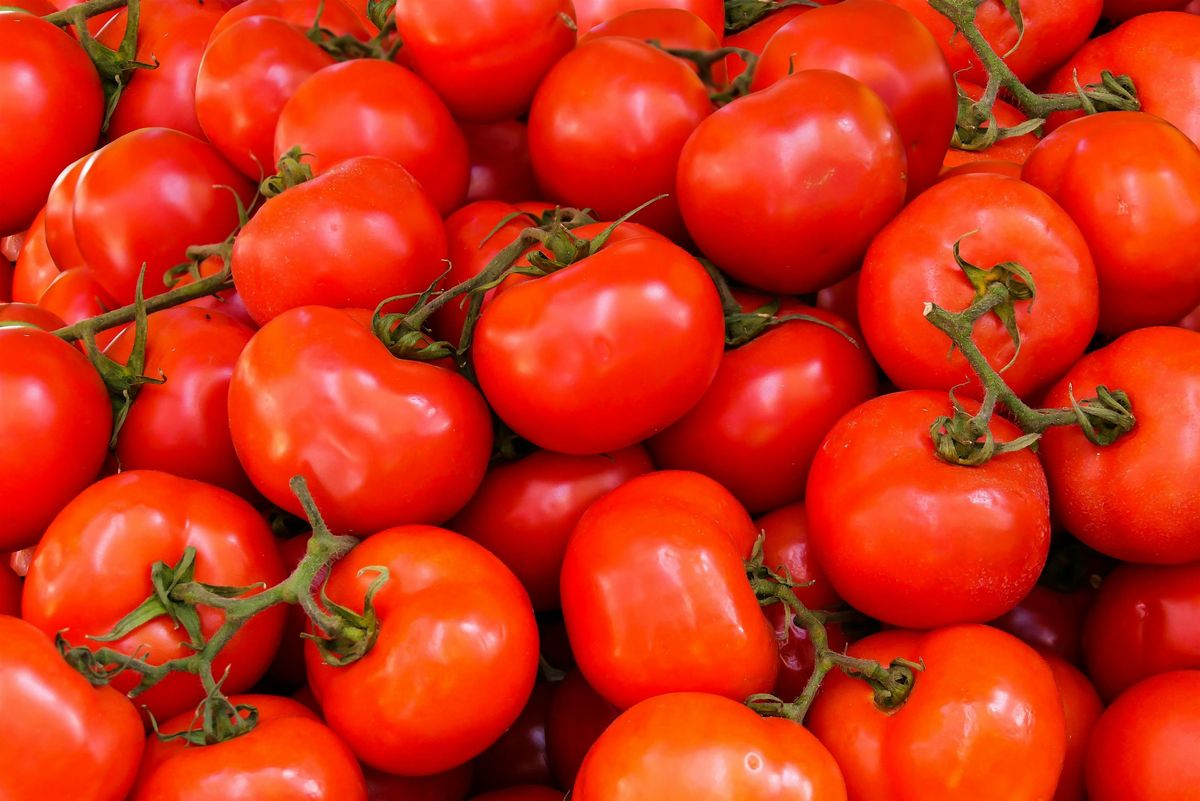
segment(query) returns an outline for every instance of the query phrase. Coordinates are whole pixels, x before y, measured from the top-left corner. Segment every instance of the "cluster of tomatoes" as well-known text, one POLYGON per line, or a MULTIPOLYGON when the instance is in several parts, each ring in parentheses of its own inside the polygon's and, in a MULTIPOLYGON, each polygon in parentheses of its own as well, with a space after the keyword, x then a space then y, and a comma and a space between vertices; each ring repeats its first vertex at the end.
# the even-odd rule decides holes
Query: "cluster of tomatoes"
POLYGON ((1181 0, 427 0, 67 0, 15 0, 0 15, 0 508, 0 798, 144 801, 644 801, 1197 801, 1200 791, 1200 251, 1200 8, 1181 0))

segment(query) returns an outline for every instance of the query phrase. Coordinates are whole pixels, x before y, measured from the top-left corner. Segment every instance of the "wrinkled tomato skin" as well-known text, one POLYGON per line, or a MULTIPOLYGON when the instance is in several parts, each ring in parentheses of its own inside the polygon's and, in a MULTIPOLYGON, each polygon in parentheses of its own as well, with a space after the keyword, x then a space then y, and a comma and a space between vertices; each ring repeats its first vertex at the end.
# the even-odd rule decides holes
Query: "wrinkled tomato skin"
POLYGON ((64 170, 51 186, 43 213, 43 218, 45 246, 55 265, 63 271, 87 266, 76 240, 74 226, 74 203, 79 180, 84 167, 94 154, 90 153, 74 162, 64 170))
POLYGON ((483 200, 493 200, 514 203, 540 196, 541 192, 533 172, 526 125, 520 121, 510 120, 495 123, 475 124, 463 124, 461 128, 467 143, 470 160, 470 177, 465 203, 471 203, 483 200))
POLYGON ((725 12, 722 0, 575 0, 576 17, 580 35, 584 35, 600 23, 610 20, 632 10, 650 8, 677 8, 689 11, 703 20, 718 37, 723 36, 725 25, 725 12))
POLYGON ((51 256, 47 245, 43 211, 36 216, 24 239, 14 266, 12 289, 12 301, 37 304, 45 291, 61 271, 51 256))
POLYGON ((573 786, 580 767, 587 753, 598 738, 619 715, 620 711, 597 693, 577 669, 571 669, 556 686, 549 708, 546 732, 548 753, 553 771, 559 785, 566 787, 573 786))
POLYGON ((1056 656, 1044 654, 1055 680, 1062 702, 1067 740, 1063 769, 1052 801, 1085 801, 1085 764, 1088 744, 1093 729, 1104 708, 1103 702, 1088 678, 1078 668, 1056 656))
POLYGON ((537 682, 523 710, 511 727, 494 743, 473 761, 473 793, 480 793, 525 785, 541 785, 552 784, 554 780, 550 767, 547 749, 547 733, 549 709, 555 686, 548 682, 537 682))
POLYGON ((992 625, 1013 635, 1042 652, 1054 654, 1075 665, 1081 664, 1083 627, 1085 617, 1096 593, 1089 585, 1072 592, 1062 592, 1038 585, 1034 587, 1027 596, 1010 611, 993 621, 992 625))

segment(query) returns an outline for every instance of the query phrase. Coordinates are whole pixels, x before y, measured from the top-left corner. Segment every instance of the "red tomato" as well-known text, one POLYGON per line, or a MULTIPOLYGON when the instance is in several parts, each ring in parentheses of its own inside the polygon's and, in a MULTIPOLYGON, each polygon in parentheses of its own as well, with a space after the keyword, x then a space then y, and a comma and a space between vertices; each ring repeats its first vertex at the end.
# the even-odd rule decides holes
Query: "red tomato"
POLYGON ((344 738, 363 761, 382 770, 403 775, 430 775, 456 766, 482 753, 516 720, 533 687, 538 665, 538 632, 528 598, 518 580, 497 559, 480 546, 452 532, 428 526, 404 526, 372 535, 334 566, 326 589, 331 600, 361 612, 364 594, 376 576, 370 566, 388 567, 391 576, 373 599, 380 626, 378 639, 366 656, 344 668, 325 664, 311 641, 305 646, 309 678, 330 726, 344 738), (448 707, 461 704, 470 715, 446 715, 448 707))
POLYGON ((982 160, 964 161, 957 166, 943 169, 938 181, 943 181, 962 175, 982 173, 987 174, 995 174, 1017 179, 1021 178, 1022 168, 1020 164, 1008 161, 980 159, 982 160))
POLYGON ((804 727, 780 718, 763 719, 739 703, 717 696, 699 693, 673 693, 646 700, 624 713, 603 733, 585 759, 572 793, 572 801, 607 801, 618 798, 643 800, 685 798, 695 801, 731 801, 745 799, 790 798, 818 801, 846 801, 845 783, 828 751, 804 727))
MULTIPOLYGON (((581 46, 558 62, 539 87, 529 115, 529 142, 535 175, 548 196, 564 205, 594 209, 601 218, 615 218, 662 194, 672 194, 681 150, 699 124, 715 110, 708 90, 688 64, 648 44, 622 37, 602 37, 581 46)), ((632 218, 679 241, 685 234, 676 199, 666 197, 632 218)))
POLYGON ((97 72, 80 46, 59 28, 28 13, 0 13, 0 124, 7 133, 0 142, 0 162, 5 165, 5 186, 0 208, 0 234, 14 233, 28 227, 43 204, 56 176, 73 161, 95 148, 99 136, 104 100, 97 72))
POLYGON ((1124 693, 1101 716, 1093 731, 1086 760, 1087 787, 1091 801, 1165 801, 1169 799, 1189 800, 1200 785, 1200 764, 1196 759, 1195 743, 1200 737, 1200 671, 1190 670, 1163 674, 1147 679, 1124 693))
POLYGON ((446 234, 434 204, 410 174, 392 161, 373 155, 346 160, 319 176, 269 200, 239 234, 233 247, 232 270, 238 293, 253 319, 261 326, 289 310, 310 304, 371 309, 390 296, 424 291, 444 269, 446 234))
POLYGON ((857 295, 859 279, 859 272, 855 271, 851 275, 839 282, 819 291, 816 296, 816 307, 830 311, 860 330, 861 326, 858 320, 857 295))
POLYGON ((564 796, 563 791, 543 786, 525 785, 482 794, 474 797, 470 801, 562 801, 564 796))
MULTIPOLYGON (((164 616, 144 624, 113 643, 97 643, 86 636, 107 634, 116 623, 152 594, 151 566, 159 560, 175 566, 188 546, 196 548, 195 581, 226 586, 273 585, 285 578, 277 547, 263 520, 246 501, 215 487, 153 471, 130 471, 98 481, 73 499, 54 520, 38 545, 24 586, 23 615, 49 635, 67 628, 72 645, 97 648, 103 645, 128 654, 149 650, 145 658, 155 664, 192 653, 187 633, 164 616)), ((284 609, 276 606, 254 617, 240 630, 212 664, 215 677, 230 671, 221 688, 230 694, 247 690, 265 672, 277 648, 284 620, 284 609)), ((136 699, 160 720, 193 708, 205 695, 197 676, 176 672, 136 699)), ((200 606, 202 635, 211 637, 225 617, 221 610, 200 606)), ((127 692, 139 682, 132 670, 115 677, 113 686, 127 692)))
MULTIPOLYGON (((962 165, 984 160, 998 160, 1022 165, 1030 153, 1040 140, 1034 133, 999 140, 984 150, 960 150, 953 147, 946 152, 943 162, 943 168, 953 168, 962 165)), ((1028 117, 1022 111, 1001 99, 997 99, 991 109, 998 124, 1003 128, 1015 127, 1027 121, 1028 117)), ((982 86, 957 79, 960 87, 969 97, 977 101, 981 98, 984 90, 982 86)), ((988 127, 988 123, 984 123, 983 127, 988 127)))
POLYGON ((100 283, 120 305, 133 302, 139 270, 145 265, 144 293, 148 297, 167 291, 162 278, 168 269, 184 261, 187 246, 222 242, 238 224, 237 197, 248 206, 254 190, 210 145, 184 133, 163 128, 137 130, 110 143, 88 161, 79 180, 74 207, 74 228, 79 249, 100 283))
MULTIPOLYGON (((781 604, 775 604, 764 608, 764 612, 774 629, 779 652, 779 670, 772 693, 778 697, 790 701, 800 697, 812 675, 815 665, 815 653, 807 630, 786 613, 786 607, 781 604)), ((833 651, 844 652, 849 642, 840 623, 826 623, 827 645, 833 651)))
MULTIPOLYGON (((1032 274, 1036 288, 1036 299, 1014 303, 1021 342, 1020 354, 1003 376, 1017 395, 1028 398, 1062 375, 1083 353, 1095 331, 1099 305, 1095 270, 1086 240, 1066 213, 1048 195, 1020 181, 997 175, 967 175, 937 184, 909 205, 873 242, 863 262, 858 291, 859 317, 871 352, 894 383, 902 389, 949 389, 970 382, 962 393, 980 397, 983 390, 961 352, 947 358, 949 341, 944 333, 923 319, 922 307, 928 301, 955 312, 967 307, 980 293, 954 260, 953 245, 961 241, 961 258, 985 271, 1002 262, 1017 262, 1032 274)), ((1000 369, 1013 360, 1015 345, 998 314, 988 314, 974 325, 974 340, 993 367, 1000 369)))
POLYGON ((8 260, 0 257, 0 302, 7 303, 11 302, 13 264, 8 260))
POLYGON ((809 715, 808 726, 835 756, 845 777, 850 801, 1036 801, 1052 796, 1063 764, 1066 740, 1063 709, 1052 671, 1038 654, 1015 638, 986 626, 969 625, 940 628, 929 632, 889 631, 868 637, 849 647, 849 655, 888 663, 897 656, 925 663, 908 700, 891 714, 881 713, 873 704, 873 691, 867 683, 835 671, 829 675, 809 715))
POLYGON ((737 280, 773 292, 798 293, 816 291, 845 277, 855 268, 871 239, 902 207, 906 189, 904 147, 887 107, 872 90, 850 77, 823 70, 807 70, 780 81, 773 87, 736 100, 701 123, 684 147, 678 168, 677 191, 686 227, 701 251, 737 280))
MULTIPOLYGON (((876 369, 857 332, 834 314, 795 303, 786 303, 779 314, 803 314, 825 321, 829 326, 797 319, 770 329, 747 344, 726 352, 711 387, 698 403, 678 421, 648 442, 658 466, 702 472, 726 486, 751 512, 764 512, 801 499, 811 460, 826 433, 841 416, 877 393, 876 369)), ((762 305, 759 299, 751 299, 742 306, 748 312, 762 305)))
MULTIPOLYGON (((721 47, 721 36, 694 13, 684 8, 651 7, 631 10, 597 25, 579 38, 579 45, 585 44, 599 38, 615 36, 623 36, 648 42, 653 41, 661 48, 700 51, 711 51, 721 47)), ((725 62, 718 61, 713 64, 711 70, 711 78, 719 87, 727 82, 725 62)), ((698 65, 687 61, 695 71, 699 72, 698 65)))
POLYGON ((605 698, 623 710, 651 696, 680 691, 704 691, 738 699, 771 689, 779 666, 774 637, 747 582, 742 560, 747 554, 734 543, 735 534, 726 521, 712 514, 710 500, 691 501, 694 488, 684 474, 665 473, 646 476, 628 483, 595 502, 581 518, 567 547, 561 578, 563 612, 576 661, 590 684, 605 698), (682 476, 677 487, 671 476, 682 476))
POLYGON ((50 189, 42 215, 45 247, 55 266, 62 271, 88 266, 76 241, 74 226, 74 205, 77 187, 84 167, 94 154, 89 153, 68 166, 58 177, 50 189))
MULTIPOLYGON (((547 682, 540 682, 535 685, 523 710, 511 727, 473 761, 473 791, 477 793, 523 785, 550 784, 554 782, 547 751, 548 714, 555 686, 547 682)), ((562 801, 560 792, 556 801, 562 801)))
POLYGON ((716 372, 723 347, 723 321, 718 295, 706 273, 689 253, 663 240, 645 238, 618 243, 551 275, 513 287, 496 296, 481 315, 474 337, 473 356, 480 385, 495 412, 517 433, 542 448, 570 454, 596 454, 627 447, 675 422, 704 395, 716 372))
POLYGON ((1067 739, 1064 763, 1053 801, 1085 801, 1085 763, 1088 743, 1093 729, 1104 708, 1099 696, 1087 677, 1075 667, 1058 657, 1050 655, 1045 657, 1055 679, 1062 701, 1067 739))
POLYGON ((752 82, 755 91, 771 86, 794 72, 813 69, 830 69, 860 80, 876 92, 889 108, 906 150, 909 199, 934 183, 954 131, 957 106, 955 84, 945 60, 928 30, 912 14, 883 0, 850 0, 816 10, 782 26, 766 46, 752 82))
POLYGON ((20 248, 20 252, 14 266, 12 293, 12 301, 35 304, 60 272, 49 252, 46 240, 43 211, 36 216, 20 248))
POLYGON ((632 478, 654 469, 649 456, 641 446, 634 446, 614 453, 591 456, 569 456, 541 450, 512 463, 499 463, 490 470, 469 503, 449 524, 451 528, 474 539, 500 558, 522 582, 529 594, 536 611, 559 609, 559 576, 567 543, 575 524, 593 501, 632 478))
MULTIPOLYGON (((41 295, 38 305, 68 324, 73 324, 120 306, 98 281, 93 269, 84 267, 59 274, 41 295)), ((98 348, 103 349, 121 332, 122 328, 113 328, 96 334, 98 348)), ((84 349, 83 342, 78 342, 78 348, 84 349)))
POLYGON ((9 560, 6 554, 0 554, 0 616, 19 616, 23 581, 9 566, 9 560))
MULTIPOLYGON (((257 329, 257 325, 250 316, 239 294, 234 288, 212 295, 202 297, 189 301, 183 305, 202 309, 218 311, 233 318, 252 329, 257 329)), ((219 256, 211 256, 200 263, 198 271, 201 278, 208 277, 217 273, 224 269, 224 260, 219 256)), ((175 286, 184 286, 191 283, 195 280, 190 272, 182 274, 175 286)))
MULTIPOLYGON (((253 705, 258 712, 258 723, 250 732, 218 744, 191 747, 182 740, 162 741, 154 732, 149 736, 137 783, 128 801, 201 801, 218 797, 225 801, 290 801, 301 798, 317 801, 367 801, 362 770, 347 746, 306 707, 289 699, 265 695, 235 695, 229 699, 231 703, 253 705)), ((158 726, 162 734, 199 730, 195 713, 189 710, 158 726)))
POLYGON ((1015 636, 1044 653, 1052 653, 1073 664, 1080 665, 1082 657, 1082 630, 1084 618, 1096 592, 1088 585, 1068 594, 1039 585, 1034 587, 1022 601, 1010 611, 993 621, 992 625, 1015 636))
POLYGON ((246 0, 236 4, 222 16, 209 37, 210 41, 239 21, 253 17, 273 17, 284 21, 304 31, 319 23, 320 27, 338 36, 347 35, 365 42, 375 32, 366 28, 360 16, 351 6, 359 2, 349 3, 339 0, 246 0))
POLYGON ((466 199, 467 203, 484 200, 517 202, 539 196, 540 192, 534 174, 529 150, 527 129, 524 123, 517 121, 503 121, 495 123, 461 125, 461 129, 466 139, 470 161, 470 178, 466 199))
POLYGON ((53 335, 24 326, 0 326, 0 447, 0 494, 4 499, 4 514, 0 518, 0 551, 17 550, 35 544, 58 511, 95 478, 105 459, 113 421, 106 388, 87 360, 75 349, 53 335))
POLYGON ((39 306, 22 303, 2 303, 0 307, 0 324, 8 322, 21 322, 30 323, 45 331, 54 331, 66 325, 63 320, 53 313, 39 306))
POLYGON ((1178 564, 1200 560, 1200 496, 1178 478, 1200 472, 1200 453, 1191 440, 1200 423, 1194 399, 1200 390, 1200 334, 1172 326, 1137 330, 1084 357, 1047 394, 1044 405, 1069 407, 1072 387, 1076 399, 1090 398, 1098 385, 1126 391, 1137 419, 1133 430, 1105 448, 1091 444, 1077 427, 1049 429, 1042 438, 1039 452, 1049 477, 1054 514, 1067 530, 1098 551, 1122 560, 1158 564, 1178 564))
MULTIPOLYGON (((738 32, 725 37, 724 45, 748 50, 756 55, 761 56, 767 44, 777 31, 797 17, 813 8, 809 6, 797 5, 780 8, 759 19, 756 23, 738 32)), ((725 59, 730 81, 742 76, 747 66, 745 61, 738 55, 732 54, 725 59)))
MULTIPOLYGON (((797 502, 756 518, 755 525, 764 535, 763 552, 765 565, 780 575, 788 576, 799 585, 793 589, 799 600, 807 607, 814 610, 830 610, 842 604, 842 599, 833 588, 809 546, 808 525, 805 507, 802 502, 797 502)), ((781 605, 775 604, 767 608, 775 608, 781 605)))
POLYGON ((651 8, 680 8, 691 12, 703 20, 718 37, 724 34, 725 16, 723 0, 575 0, 578 28, 581 35, 586 33, 599 24, 633 10, 651 8))
MULTIPOLYGON (((308 616, 299 605, 288 605, 286 612, 286 620, 279 648, 267 673, 267 678, 288 687, 301 686, 307 690, 304 653, 302 633, 306 630, 308 616)), ((305 555, 311 531, 278 542, 284 570, 289 574, 297 567, 305 555)), ((319 711, 319 707, 314 698, 309 706, 319 711)))
POLYGON ((446 772, 425 777, 403 777, 381 772, 367 766, 363 767, 366 780, 368 801, 462 801, 467 798, 471 777, 471 767, 469 763, 446 772))
POLYGON ((548 753, 554 774, 560 786, 569 787, 573 786, 580 767, 587 753, 598 738, 620 714, 619 710, 601 697, 588 683, 578 669, 572 669, 556 686, 549 708, 546 731, 548 753))
MULTIPOLYGON (((1015 606, 1033 587, 1049 553, 1050 525, 1046 479, 1036 456, 1027 450, 1001 455, 971 470, 936 458, 929 427, 938 416, 951 414, 951 404, 942 392, 899 392, 871 400, 846 415, 831 430, 813 462, 807 485, 809 540, 814 555, 837 592, 854 608, 892 625, 920 628, 990 620, 1015 606)), ((1014 425, 996 416, 990 426, 997 441, 1006 442, 1021 434, 1014 425)))
POLYGON ((1104 0, 1102 16, 1109 21, 1121 22, 1137 15, 1159 11, 1169 11, 1184 10, 1188 5, 1187 0, 1104 0))
POLYGON ((143 746, 143 730, 133 705, 110 687, 93 687, 63 660, 49 639, 34 627, 16 618, 0 614, 0 639, 5 643, 0 653, 0 704, 5 714, 5 735, 0 741, 0 796, 17 801, 40 798, 69 798, 78 801, 122 801, 134 780, 143 746))

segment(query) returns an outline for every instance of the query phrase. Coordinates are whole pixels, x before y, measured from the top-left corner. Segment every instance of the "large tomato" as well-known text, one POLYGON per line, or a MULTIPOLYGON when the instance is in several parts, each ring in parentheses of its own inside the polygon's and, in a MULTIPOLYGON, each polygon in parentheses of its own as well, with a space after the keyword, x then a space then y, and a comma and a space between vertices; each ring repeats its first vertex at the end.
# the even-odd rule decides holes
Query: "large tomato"
MULTIPOLYGON (((73 646, 111 647, 129 655, 141 650, 152 664, 190 655, 189 635, 165 616, 147 622, 114 642, 102 643, 86 638, 109 633, 117 622, 153 594, 151 567, 160 561, 174 567, 189 546, 196 549, 194 580, 224 586, 274 585, 284 578, 279 552, 269 529, 249 503, 219 488, 154 471, 131 471, 98 481, 71 501, 50 525, 35 552, 24 587, 23 616, 50 635, 65 629, 73 646)), ((284 620, 283 607, 274 607, 249 620, 212 663, 215 677, 230 671, 222 687, 227 693, 247 690, 265 672, 278 646, 284 620)), ((159 720, 193 708, 205 695, 197 676, 175 672, 137 698, 159 720)), ((218 609, 200 606, 201 633, 210 638, 224 620, 224 614, 218 609)), ((114 677, 113 686, 127 692, 139 682, 131 670, 114 677)))
POLYGON ((55 265, 61 270, 69 270, 87 266, 76 239, 74 227, 74 205, 77 188, 83 169, 94 154, 90 153, 69 165, 58 177, 50 189, 43 212, 43 218, 45 246, 55 265))
POLYGON ((1109 345, 1084 357, 1047 394, 1044 405, 1070 407, 1072 394, 1078 401, 1091 396, 1099 385, 1127 392, 1136 422, 1132 430, 1108 446, 1093 445, 1076 426, 1052 429, 1044 434, 1039 451, 1050 482, 1052 506, 1056 519, 1078 538, 1098 551, 1122 560, 1158 564, 1178 564, 1200 560, 1200 497, 1181 476, 1200 474, 1200 450, 1193 446, 1193 438, 1200 429, 1200 413, 1194 400, 1200 392, 1200 334, 1175 327, 1156 327, 1129 332, 1109 345))
POLYGON ((18 550, 36 543, 51 520, 67 502, 94 480, 106 457, 113 418, 106 388, 85 357, 76 349, 51 334, 28 327, 0 327, 0 494, 4 499, 4 514, 0 516, 0 551, 18 550))
POLYGON ((212 31, 210 41, 227 29, 242 20, 252 17, 275 17, 307 32, 315 25, 337 36, 349 36, 364 42, 370 39, 373 31, 369 32, 362 19, 365 15, 366 3, 362 3, 363 14, 356 11, 358 0, 348 3, 343 0, 246 0, 236 4, 223 15, 212 31))
POLYGON ((549 707, 546 731, 547 749, 553 771, 560 786, 569 787, 573 786, 580 767, 587 753, 598 738, 619 715, 620 711, 597 693, 577 669, 571 669, 557 685, 549 707))
POLYGON ((65 326, 64 321, 52 312, 36 305, 12 302, 14 303, 0 303, 0 325, 14 322, 29 323, 45 331, 54 331, 65 326))
MULTIPOLYGON (((812 10, 812 6, 792 5, 780 8, 761 18, 749 27, 727 36, 724 42, 725 46, 748 50, 756 56, 761 56, 767 44, 777 31, 802 14, 812 10)), ((747 66, 746 62, 738 54, 730 54, 725 61, 730 81, 742 76, 747 66)))
MULTIPOLYGON (((947 358, 949 342, 945 334, 922 317, 923 304, 931 302, 954 313, 965 308, 986 290, 986 278, 977 288, 955 261, 954 244, 961 242, 961 257, 983 271, 1005 262, 1017 262, 1033 276, 1036 298, 1013 303, 1021 342, 1019 355, 1003 375, 1015 393, 1027 398, 1058 378, 1083 354, 1095 330, 1099 306, 1096 273, 1087 242, 1069 216, 1046 194, 1020 181, 1002 175, 982 174, 956 177, 937 184, 912 202, 872 243, 863 263, 858 290, 859 316, 870 350, 889 377, 902 389, 949 389, 971 383, 961 392, 980 397, 983 388, 960 352, 947 358)), ((993 367, 999 369, 1010 363, 1017 349, 999 314, 990 313, 974 324, 974 340, 993 367)))
POLYGON ((78 801, 123 801, 134 780, 143 746, 143 729, 133 705, 111 687, 94 687, 64 662, 47 636, 31 625, 14 617, 0 614, 0 638, 5 646, 0 651, 0 703, 5 715, 5 736, 0 739, 0 796, 11 801, 68 798, 78 801))
MULTIPOLYGON (((659 48, 701 51, 711 51, 721 47, 721 37, 694 13, 685 9, 664 7, 650 7, 631 10, 608 20, 594 27, 578 39, 581 45, 599 38, 615 36, 623 36, 649 42, 655 42, 659 48)), ((726 68, 722 60, 711 65, 711 79, 718 87, 726 84, 726 68)), ((688 61, 693 70, 699 73, 699 65, 688 61)))
POLYGON ((12 289, 12 301, 36 304, 49 286, 61 271, 50 254, 47 244, 43 212, 38 213, 30 227, 20 247, 19 254, 14 265, 12 289))
POLYGON ((1103 710, 1104 706, 1096 690, 1086 676, 1076 667, 1053 655, 1046 655, 1046 660, 1054 676, 1062 702, 1067 740, 1064 762, 1053 801, 1085 801, 1085 765, 1087 750, 1092 731, 1103 710))
MULTIPOLYGON (((1035 455, 1027 450, 997 456, 978 468, 947 464, 936 456, 929 429, 938 416, 951 414, 951 404, 943 393, 912 391, 882 396, 857 407, 834 426, 815 457, 807 483, 809 543, 835 589, 852 607, 890 624, 918 628, 989 620, 1015 606, 1032 588, 1049 554, 1050 524, 1046 478, 1035 455)), ((997 417, 989 424, 997 441, 1008 441, 1021 434, 1014 425, 997 417)))
POLYGON ((378 638, 364 658, 340 668, 325 663, 312 643, 305 645, 309 679, 329 724, 367 764, 393 773, 418 776, 441 772, 472 759, 494 742, 517 719, 533 687, 538 667, 538 633, 529 599, 516 577, 494 556, 465 537, 431 526, 405 526, 373 534, 333 567, 327 587, 329 599, 361 612, 365 593, 377 576, 374 566, 388 568, 389 578, 373 599, 379 622, 378 638), (467 715, 446 714, 451 707, 471 710, 467 715))
POLYGON ((1085 616, 1096 592, 1089 585, 1068 593, 1038 585, 1034 587, 1027 596, 1006 614, 992 621, 993 625, 1017 637, 1044 653, 1054 654, 1073 664, 1080 664, 1082 657, 1082 630, 1085 616))
MULTIPOLYGON (((69 325, 100 314, 119 305, 98 281, 94 271, 90 268, 85 267, 61 273, 47 286, 38 302, 38 306, 54 314, 69 325)), ((120 332, 120 328, 112 328, 96 334, 97 345, 103 350, 120 332)), ((83 351, 84 344, 80 341, 77 346, 83 351)))
POLYGON ((585 34, 597 25, 632 10, 648 8, 680 8, 691 12, 702 19, 718 37, 724 34, 725 16, 723 0, 575 0, 574 4, 577 14, 578 28, 581 34, 585 34))
POLYGON ((900 209, 906 193, 906 162, 903 143, 885 103, 867 86, 847 76, 824 70, 808 70, 789 77, 767 89, 736 100, 702 122, 685 144, 679 163, 676 188, 686 228, 702 252, 737 280, 768 291, 796 293, 813 292, 846 277, 855 267, 873 237, 900 209))
POLYGON ((470 178, 466 201, 496 200, 513 203, 530 200, 541 195, 533 171, 526 124, 515 120, 509 120, 496 123, 465 124, 460 127, 467 142, 470 161, 470 178))
POLYGON ((881 713, 873 703, 873 691, 867 683, 835 671, 827 679, 809 715, 808 726, 831 751, 844 773, 851 801, 1044 801, 1053 795, 1063 764, 1066 740, 1062 702, 1051 670, 1037 653, 1014 637, 984 625, 942 627, 929 632, 889 631, 874 635, 850 646, 849 655, 887 663, 898 656, 925 664, 906 703, 890 714, 881 713))

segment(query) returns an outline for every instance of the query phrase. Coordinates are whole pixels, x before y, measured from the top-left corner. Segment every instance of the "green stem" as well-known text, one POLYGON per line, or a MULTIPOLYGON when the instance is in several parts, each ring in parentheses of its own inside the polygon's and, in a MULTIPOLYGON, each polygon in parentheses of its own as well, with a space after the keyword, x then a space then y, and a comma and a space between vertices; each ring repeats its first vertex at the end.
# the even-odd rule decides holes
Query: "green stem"
POLYGON ((122 8, 127 5, 128 0, 87 0, 87 1, 42 17, 46 21, 57 26, 66 28, 72 26, 76 20, 84 20, 105 12, 122 8))

